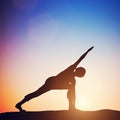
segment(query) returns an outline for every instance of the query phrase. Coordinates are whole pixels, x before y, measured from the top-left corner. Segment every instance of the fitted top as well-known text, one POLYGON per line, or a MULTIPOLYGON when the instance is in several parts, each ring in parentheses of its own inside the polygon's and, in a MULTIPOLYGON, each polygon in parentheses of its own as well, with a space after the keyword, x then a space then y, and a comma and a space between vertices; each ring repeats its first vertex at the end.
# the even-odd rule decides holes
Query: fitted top
POLYGON ((75 86, 75 79, 74 70, 76 69, 74 65, 72 65, 70 66, 63 71, 58 74, 55 76, 53 76, 47 79, 46 82, 48 86, 50 86, 55 89, 66 89, 72 86, 75 86))

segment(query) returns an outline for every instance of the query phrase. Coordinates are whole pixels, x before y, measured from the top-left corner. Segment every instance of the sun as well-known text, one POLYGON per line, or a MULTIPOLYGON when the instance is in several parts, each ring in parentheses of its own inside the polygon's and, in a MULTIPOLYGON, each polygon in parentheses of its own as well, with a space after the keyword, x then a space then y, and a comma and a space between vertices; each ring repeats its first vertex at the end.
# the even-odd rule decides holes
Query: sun
POLYGON ((89 104, 89 100, 86 98, 80 98, 76 103, 76 107, 81 110, 88 110, 89 104))

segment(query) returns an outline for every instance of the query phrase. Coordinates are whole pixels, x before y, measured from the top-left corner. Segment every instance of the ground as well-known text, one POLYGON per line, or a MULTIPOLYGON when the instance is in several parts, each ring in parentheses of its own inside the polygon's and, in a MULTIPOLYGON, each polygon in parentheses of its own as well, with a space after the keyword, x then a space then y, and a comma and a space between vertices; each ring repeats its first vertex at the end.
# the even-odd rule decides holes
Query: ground
POLYGON ((37 111, 21 112, 11 112, 1 113, 0 116, 0 120, 120 120, 120 111, 108 110, 91 111, 82 111, 78 110, 72 111, 65 110, 61 111, 37 111))

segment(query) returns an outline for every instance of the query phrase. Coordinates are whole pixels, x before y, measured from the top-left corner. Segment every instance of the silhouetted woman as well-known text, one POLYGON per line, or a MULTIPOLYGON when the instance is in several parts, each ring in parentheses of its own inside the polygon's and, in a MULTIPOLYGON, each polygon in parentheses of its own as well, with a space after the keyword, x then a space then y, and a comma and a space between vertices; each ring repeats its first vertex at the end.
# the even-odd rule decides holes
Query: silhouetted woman
POLYGON ((88 49, 74 64, 70 66, 66 69, 58 74, 59 75, 53 76, 48 78, 43 86, 42 86, 37 90, 36 91, 29 94, 25 96, 25 98, 18 103, 16 104, 16 108, 18 108, 20 112, 24 111, 21 106, 26 102, 32 99, 33 98, 37 97, 46 92, 53 89, 68 89, 67 97, 69 102, 69 110, 74 110, 75 108, 75 83, 76 85, 75 77, 82 77, 84 76, 86 71, 85 68, 81 67, 76 68, 80 62, 84 59, 88 52, 92 50, 94 48, 92 47, 88 49))

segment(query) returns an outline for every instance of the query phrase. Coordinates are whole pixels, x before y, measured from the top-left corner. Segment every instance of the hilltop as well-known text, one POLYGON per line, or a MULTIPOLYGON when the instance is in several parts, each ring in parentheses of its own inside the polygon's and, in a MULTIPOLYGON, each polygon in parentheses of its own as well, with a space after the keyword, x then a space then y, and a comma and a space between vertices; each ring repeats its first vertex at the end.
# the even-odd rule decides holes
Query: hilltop
POLYGON ((78 110, 72 111, 65 110, 61 111, 38 111, 22 112, 11 112, 1 113, 0 116, 0 120, 120 120, 120 111, 108 110, 91 111, 82 111, 78 110))

